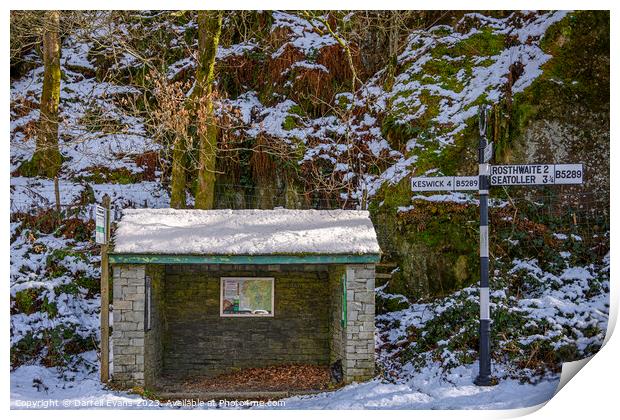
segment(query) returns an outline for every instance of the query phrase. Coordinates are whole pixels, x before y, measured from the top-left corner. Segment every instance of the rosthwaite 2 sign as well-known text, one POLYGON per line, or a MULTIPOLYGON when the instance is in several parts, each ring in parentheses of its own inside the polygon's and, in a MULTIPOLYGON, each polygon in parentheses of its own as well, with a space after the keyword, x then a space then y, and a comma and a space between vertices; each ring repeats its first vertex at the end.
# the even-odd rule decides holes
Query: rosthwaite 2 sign
POLYGON ((523 164, 521 165, 492 165, 490 173, 490 182, 491 186, 528 185, 555 185, 578 184, 583 183, 583 164, 523 164))

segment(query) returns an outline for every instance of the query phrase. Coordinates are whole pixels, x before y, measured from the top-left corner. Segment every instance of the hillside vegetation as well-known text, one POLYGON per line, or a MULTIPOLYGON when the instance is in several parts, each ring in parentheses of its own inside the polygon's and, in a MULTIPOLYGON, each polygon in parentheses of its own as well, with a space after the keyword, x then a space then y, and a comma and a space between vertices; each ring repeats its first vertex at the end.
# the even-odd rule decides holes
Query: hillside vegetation
POLYGON ((13 11, 11 32, 11 368, 34 364, 58 369, 66 382, 98 370, 100 257, 93 241, 92 205, 109 194, 117 218, 125 207, 170 207, 174 172, 182 168, 181 203, 192 209, 201 190, 204 140, 214 138, 213 208, 337 208, 369 210, 391 275, 377 282, 377 374, 386 381, 409 381, 417 371, 443 372, 475 362, 477 355, 478 204, 475 194, 414 194, 410 188, 410 176, 477 174, 478 105, 490 105, 488 137, 495 142, 497 163, 585 163, 585 185, 548 188, 492 188, 491 212, 493 358, 501 367, 498 375, 532 382, 558 373, 562 362, 591 355, 601 346, 607 328, 609 281, 609 12, 283 12, 224 12, 215 61, 211 111, 192 102, 200 69, 197 12, 66 12, 60 19, 59 163, 57 203, 53 177, 39 176, 36 150, 44 76, 43 57, 32 15, 13 11), (185 150, 180 161, 175 156, 181 136, 185 150))

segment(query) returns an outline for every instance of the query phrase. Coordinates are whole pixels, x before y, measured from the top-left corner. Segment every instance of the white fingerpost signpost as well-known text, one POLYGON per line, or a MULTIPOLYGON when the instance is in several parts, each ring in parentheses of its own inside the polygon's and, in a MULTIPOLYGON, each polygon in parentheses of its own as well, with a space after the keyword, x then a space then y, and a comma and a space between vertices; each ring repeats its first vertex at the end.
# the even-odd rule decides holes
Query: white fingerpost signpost
POLYGON ((479 374, 475 380, 475 384, 481 386, 488 386, 492 384, 491 376, 490 347, 490 328, 489 277, 488 215, 489 178, 490 172, 490 166, 489 162, 492 156, 492 151, 487 153, 488 146, 486 136, 487 127, 486 110, 486 106, 481 106, 479 110, 479 132, 480 136, 479 145, 479 191, 480 213, 480 226, 479 230, 480 238, 480 310, 479 335, 479 374))
POLYGON ((491 330, 489 278, 489 234, 488 206, 489 188, 493 186, 567 185, 575 185, 582 184, 584 173, 583 164, 529 164, 507 165, 493 165, 489 163, 493 156, 493 142, 487 143, 487 114, 486 105, 481 105, 479 109, 479 132, 480 136, 478 149, 479 169, 478 176, 411 177, 411 190, 417 192, 440 191, 479 191, 480 212, 480 312, 479 335, 479 373, 473 382, 478 386, 489 386, 494 384, 491 374, 490 334, 491 330))

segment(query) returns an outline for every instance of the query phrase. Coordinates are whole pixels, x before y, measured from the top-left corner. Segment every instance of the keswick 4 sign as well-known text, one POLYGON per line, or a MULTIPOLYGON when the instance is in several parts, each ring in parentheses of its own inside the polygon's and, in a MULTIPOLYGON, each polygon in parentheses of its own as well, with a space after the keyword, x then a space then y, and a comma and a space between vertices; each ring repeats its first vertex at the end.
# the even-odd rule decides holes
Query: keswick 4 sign
POLYGON ((488 236, 488 198, 490 186, 521 186, 582 184, 584 172, 583 164, 539 164, 493 165, 488 164, 493 154, 493 142, 487 143, 486 135, 487 127, 487 117, 486 106, 482 105, 479 110, 479 176, 411 177, 411 189, 416 192, 435 191, 465 191, 478 190, 480 205, 480 331, 479 374, 475 380, 475 384, 482 386, 488 386, 493 384, 491 377, 490 346, 490 330, 489 283, 488 279, 489 265, 488 236))
POLYGON ((478 190, 479 180, 477 176, 471 176, 455 177, 449 176, 451 177, 420 177, 411 179, 413 191, 445 191, 468 190, 478 190))

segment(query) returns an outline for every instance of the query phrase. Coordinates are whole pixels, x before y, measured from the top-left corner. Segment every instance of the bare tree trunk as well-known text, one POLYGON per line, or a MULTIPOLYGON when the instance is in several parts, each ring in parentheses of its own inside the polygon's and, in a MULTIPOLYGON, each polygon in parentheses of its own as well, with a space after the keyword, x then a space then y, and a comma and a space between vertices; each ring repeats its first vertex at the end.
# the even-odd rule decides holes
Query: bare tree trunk
POLYGON ((47 11, 43 31, 43 49, 44 77, 40 105, 40 116, 35 151, 32 161, 32 165, 38 175, 53 178, 59 171, 62 163, 62 159, 59 151, 58 134, 58 110, 60 95, 60 79, 61 81, 59 23, 60 11, 47 11))
POLYGON ((390 15, 391 19, 390 19, 389 42, 389 53, 390 57, 396 56, 398 53, 399 29, 399 25, 400 23, 398 17, 398 13, 391 12, 390 15))
POLYGON ((216 160, 217 154, 217 129, 213 113, 212 86, 215 74, 215 62, 222 26, 223 11, 200 11, 198 15, 199 49, 199 61, 196 76, 196 85, 192 95, 198 105, 197 115, 198 119, 199 150, 198 169, 198 186, 196 197, 195 208, 204 209, 213 209, 215 200, 216 160))

